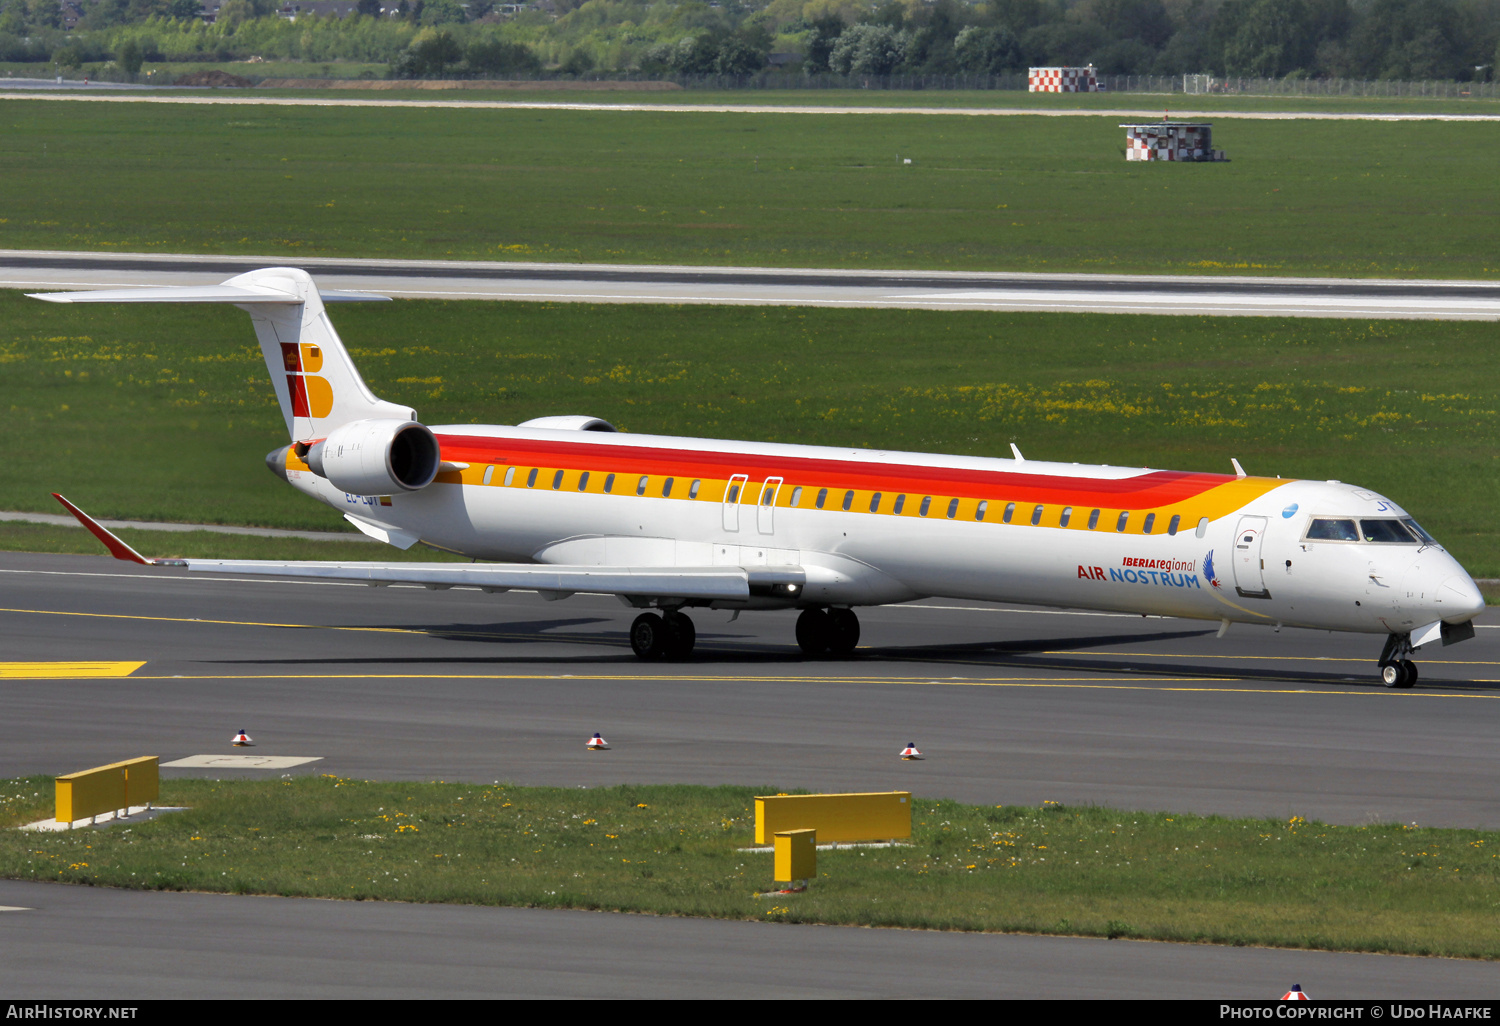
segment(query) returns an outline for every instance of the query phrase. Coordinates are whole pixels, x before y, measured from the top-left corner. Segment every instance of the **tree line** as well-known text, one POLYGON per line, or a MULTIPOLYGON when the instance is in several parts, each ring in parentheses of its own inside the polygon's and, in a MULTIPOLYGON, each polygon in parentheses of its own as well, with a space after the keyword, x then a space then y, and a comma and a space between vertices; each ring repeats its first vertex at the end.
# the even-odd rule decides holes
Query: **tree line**
POLYGON ((631 72, 643 76, 753 75, 769 68, 792 74, 1002 74, 1040 65, 1093 65, 1104 75, 1170 75, 1194 73, 1265 78, 1300 77, 1420 80, 1491 80, 1500 61, 1500 0, 876 0, 726 0, 711 6, 698 0, 545 0, 549 8, 502 14, 491 0, 400 0, 394 11, 381 12, 382 0, 359 0, 359 13, 348 17, 277 17, 272 0, 225 0, 211 26, 197 17, 199 0, 84 0, 84 15, 72 32, 64 32, 59 0, 0 0, 0 61, 50 61, 67 66, 114 59, 123 67, 143 61, 230 61, 255 57, 320 63, 350 61, 386 64, 393 77, 481 77, 631 72))

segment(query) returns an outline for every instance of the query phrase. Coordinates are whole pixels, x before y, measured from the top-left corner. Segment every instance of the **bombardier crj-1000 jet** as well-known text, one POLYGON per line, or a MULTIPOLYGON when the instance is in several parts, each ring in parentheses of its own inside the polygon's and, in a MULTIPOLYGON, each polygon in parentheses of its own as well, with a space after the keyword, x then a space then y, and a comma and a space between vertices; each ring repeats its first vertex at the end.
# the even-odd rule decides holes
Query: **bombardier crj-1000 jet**
POLYGON ((985 458, 624 434, 588 415, 544 417, 515 426, 423 425, 414 410, 373 396, 325 314, 324 299, 380 299, 366 294, 320 294, 307 272, 267 267, 209 286, 52 293, 35 297, 54 302, 186 302, 234 304, 251 315, 291 440, 266 458, 274 475, 342 513, 359 531, 404 550, 418 543, 474 558, 472 563, 289 562, 145 559, 69 505, 117 557, 231 574, 422 584, 431 588, 533 589, 549 600, 580 593, 615 595, 641 612, 630 627, 631 646, 643 658, 684 657, 695 645, 689 608, 740 610, 800 609, 795 639, 807 655, 852 653, 860 637, 855 607, 936 596, 1204 619, 1280 625, 1385 635, 1378 668, 1386 686, 1410 688, 1417 678, 1413 649, 1469 639, 1485 601, 1466 571, 1395 502, 1358 486, 1332 482, 1226 475, 1056 463, 985 458))

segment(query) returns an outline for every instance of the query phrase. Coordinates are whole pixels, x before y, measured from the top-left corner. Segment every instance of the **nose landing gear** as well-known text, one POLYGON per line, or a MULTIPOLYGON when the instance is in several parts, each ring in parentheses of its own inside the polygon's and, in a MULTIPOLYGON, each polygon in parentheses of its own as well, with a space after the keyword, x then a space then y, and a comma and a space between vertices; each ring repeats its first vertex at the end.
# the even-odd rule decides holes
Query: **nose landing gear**
POLYGON ((1386 687, 1394 689, 1409 689, 1417 682, 1419 675, 1416 665, 1406 657, 1413 651, 1410 641, 1410 634, 1392 634, 1388 638, 1380 658, 1379 665, 1380 679, 1386 687))

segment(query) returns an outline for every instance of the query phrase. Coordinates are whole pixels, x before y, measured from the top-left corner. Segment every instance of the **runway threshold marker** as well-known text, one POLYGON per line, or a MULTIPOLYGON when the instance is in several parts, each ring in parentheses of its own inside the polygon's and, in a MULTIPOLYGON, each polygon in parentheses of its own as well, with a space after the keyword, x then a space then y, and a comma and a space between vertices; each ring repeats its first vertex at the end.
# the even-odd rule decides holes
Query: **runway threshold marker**
POLYGON ((593 736, 586 744, 586 749, 592 751, 599 751, 608 750, 610 746, 606 742, 597 731, 593 736))
POLYGON ((236 735, 232 742, 233 746, 242 747, 253 746, 253 742, 242 728, 236 735))
POLYGON ((922 760, 924 757, 919 750, 915 747, 914 742, 909 742, 899 755, 904 761, 915 761, 922 760))

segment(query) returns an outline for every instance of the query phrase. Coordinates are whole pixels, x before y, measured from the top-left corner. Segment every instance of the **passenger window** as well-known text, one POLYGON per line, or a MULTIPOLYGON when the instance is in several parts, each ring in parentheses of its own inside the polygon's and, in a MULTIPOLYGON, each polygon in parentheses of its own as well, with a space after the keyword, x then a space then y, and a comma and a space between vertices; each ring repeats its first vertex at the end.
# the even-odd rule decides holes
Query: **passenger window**
POLYGON ((1003 522, 1007 524, 1011 523, 1016 507, 1016 503, 1012 502, 1005 507, 1003 515, 1003 522))
POLYGON ((1093 509, 1088 520, 1087 527, 1090 531, 1096 529, 1099 521, 1101 511, 1098 509, 1093 509))
POLYGON ((1313 519, 1309 527, 1306 536, 1308 540, 1320 540, 1351 542, 1358 541, 1359 535, 1353 520, 1328 519, 1313 519))
POLYGON ((1044 505, 1036 505, 1032 513, 1031 520, 1031 524, 1035 526, 1039 525, 1042 519, 1045 507, 1044 505))
POLYGON ((662 491, 662 497, 670 497, 670 495, 675 479, 670 477, 664 480, 662 491))
POLYGON ((579 491, 586 491, 589 478, 589 472, 583 472, 580 476, 577 487, 579 491))
POLYGON ((800 504, 800 500, 803 490, 801 486, 797 486, 793 490, 789 503, 789 507, 796 507, 800 504))
POLYGON ((987 501, 981 501, 978 505, 976 509, 975 519, 978 521, 984 521, 987 511, 987 501))
POLYGON ((552 485, 553 490, 560 489, 564 476, 564 471, 558 469, 555 473, 552 485))
POLYGON ((532 468, 529 473, 527 479, 527 487, 530 488, 535 486, 538 474, 538 468, 532 468))
POLYGON ((1207 531, 1209 524, 1209 518, 1203 516, 1198 522, 1195 533, 1195 536, 1200 539, 1206 536, 1207 531))
POLYGON ((637 496, 642 496, 645 494, 649 481, 649 475, 639 477, 637 491, 637 496))
POLYGON ((818 493, 815 504, 816 508, 823 509, 825 505, 828 494, 828 488, 822 488, 818 493))
POLYGON ((1070 521, 1073 510, 1072 507, 1065 507, 1061 514, 1059 525, 1061 527, 1067 527, 1070 521))
POLYGON ((900 515, 903 509, 906 496, 902 494, 897 497, 895 501, 893 511, 894 515, 900 515))
POLYGON ((882 493, 877 492, 872 495, 869 507, 869 511, 872 513, 878 512, 879 507, 882 497, 882 493))
POLYGON ((606 493, 611 493, 616 478, 615 474, 611 473, 605 478, 604 491, 606 493))
POLYGON ((1125 532, 1128 524, 1129 516, 1129 511, 1122 511, 1118 518, 1116 528, 1117 532, 1125 532))
POLYGON ((775 486, 767 485, 763 491, 761 504, 764 506, 770 506, 774 505, 776 490, 775 486))
POLYGON ((699 493, 701 486, 701 479, 696 479, 691 482, 689 493, 689 499, 696 499, 699 493))
POLYGON ((1178 515, 1173 515, 1169 522, 1167 532, 1169 536, 1175 536, 1179 528, 1181 517, 1178 515))
POLYGON ((516 467, 512 466, 507 468, 503 481, 504 486, 510 486, 513 481, 516 467))
POLYGON ((850 510, 851 508, 854 497, 854 491, 850 490, 846 492, 842 502, 842 509, 846 511, 850 510))
POLYGON ((493 465, 487 466, 483 474, 482 483, 486 485, 490 485, 494 472, 495 468, 493 465))
POLYGON ((951 500, 947 509, 947 518, 952 519, 956 517, 960 501, 957 497, 951 500))
POLYGON ((1398 520, 1362 520, 1361 524, 1363 540, 1367 542, 1384 543, 1397 543, 1410 544, 1416 541, 1405 529, 1398 520))
POLYGON ((740 484, 733 484, 728 491, 726 501, 729 503, 735 503, 739 501, 740 484))
POLYGON ((932 496, 927 496, 922 499, 919 508, 919 515, 923 517, 927 516, 929 512, 932 500, 932 496))
POLYGON ((1156 516, 1154 513, 1148 513, 1146 517, 1143 526, 1143 533, 1148 535, 1152 533, 1156 516))

